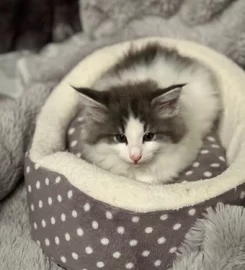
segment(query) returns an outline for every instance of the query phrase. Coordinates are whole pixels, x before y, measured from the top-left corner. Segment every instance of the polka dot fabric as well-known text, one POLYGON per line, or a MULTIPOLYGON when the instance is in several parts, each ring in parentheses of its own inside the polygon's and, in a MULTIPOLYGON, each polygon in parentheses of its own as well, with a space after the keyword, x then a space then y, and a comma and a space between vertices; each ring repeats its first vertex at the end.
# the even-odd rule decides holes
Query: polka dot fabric
MULTIPOLYGON (((176 180, 172 183, 178 183, 185 182, 194 181, 202 179, 208 179, 216 176, 220 174, 226 170, 227 166, 225 156, 225 151, 220 142, 215 132, 211 132, 203 141, 203 145, 195 161, 192 165, 179 175, 178 179, 174 179, 176 180)), ((74 153, 77 157, 81 158, 82 154, 81 153, 83 148, 82 144, 79 139, 83 130, 84 123, 83 112, 81 111, 75 118, 72 122, 67 132, 67 147, 69 152, 74 153)))
POLYGON ((245 184, 218 197, 201 204, 177 210, 139 213, 123 210, 93 199, 71 185, 65 177, 57 173, 48 171, 42 167, 38 167, 26 156, 25 174, 31 226, 33 239, 40 245, 46 254, 67 270, 78 270, 85 269, 89 270, 104 269, 133 269, 142 270, 157 269, 166 270, 170 268, 176 257, 176 253, 190 227, 202 216, 208 206, 214 206, 219 202, 223 202, 240 205, 245 196, 245 184))

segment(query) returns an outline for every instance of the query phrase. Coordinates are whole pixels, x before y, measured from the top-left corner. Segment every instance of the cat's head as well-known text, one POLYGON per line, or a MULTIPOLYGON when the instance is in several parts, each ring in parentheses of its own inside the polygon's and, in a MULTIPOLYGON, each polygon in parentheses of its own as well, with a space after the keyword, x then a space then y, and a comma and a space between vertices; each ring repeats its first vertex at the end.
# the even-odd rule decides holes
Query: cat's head
POLYGON ((83 88, 75 88, 81 95, 81 100, 82 104, 85 108, 85 130, 84 131, 86 143, 94 145, 96 149, 105 155, 116 155, 123 161, 129 164, 143 164, 152 160, 159 152, 163 151, 170 144, 177 143, 184 136, 185 130, 185 126, 183 120, 179 114, 179 99, 181 90, 184 85, 173 85, 167 88, 162 89, 158 89, 155 83, 150 80, 145 82, 115 86, 105 91, 97 91, 93 89, 83 88))

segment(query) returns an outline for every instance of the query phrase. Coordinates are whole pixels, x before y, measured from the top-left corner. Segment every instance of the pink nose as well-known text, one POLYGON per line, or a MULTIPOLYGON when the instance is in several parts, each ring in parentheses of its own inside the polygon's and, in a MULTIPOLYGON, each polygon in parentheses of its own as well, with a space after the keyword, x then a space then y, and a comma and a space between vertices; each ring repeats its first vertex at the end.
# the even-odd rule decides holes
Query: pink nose
POLYGON ((132 155, 130 156, 131 160, 132 160, 136 163, 140 160, 142 156, 140 155, 132 155))

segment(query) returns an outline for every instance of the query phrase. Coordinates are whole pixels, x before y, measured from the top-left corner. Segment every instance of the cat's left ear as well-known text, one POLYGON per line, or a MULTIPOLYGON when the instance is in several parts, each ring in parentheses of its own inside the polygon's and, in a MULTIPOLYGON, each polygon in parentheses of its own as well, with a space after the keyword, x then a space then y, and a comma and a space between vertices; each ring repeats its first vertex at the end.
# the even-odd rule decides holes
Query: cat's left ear
POLYGON ((173 117, 177 115, 179 110, 179 99, 181 92, 182 88, 187 84, 179 84, 177 85, 173 85, 167 88, 162 89, 158 89, 154 92, 154 96, 151 103, 155 111, 159 116, 161 118, 169 118, 173 117))
POLYGON ((104 103, 106 95, 106 91, 98 91, 93 89, 87 88, 82 88, 71 86, 75 90, 80 93, 81 99, 81 103, 86 109, 86 110, 94 120, 98 122, 102 122, 105 121, 107 113, 107 109, 105 103, 104 103))

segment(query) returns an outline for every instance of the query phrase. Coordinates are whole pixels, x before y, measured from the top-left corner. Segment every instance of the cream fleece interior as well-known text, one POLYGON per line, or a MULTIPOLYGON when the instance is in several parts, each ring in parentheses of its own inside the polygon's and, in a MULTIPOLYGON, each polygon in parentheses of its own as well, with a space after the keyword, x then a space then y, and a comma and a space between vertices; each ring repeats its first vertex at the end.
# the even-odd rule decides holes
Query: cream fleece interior
POLYGON ((32 146, 30 152, 30 157, 32 161, 49 170, 62 174, 76 187, 88 195, 96 199, 124 209, 141 212, 175 209, 196 204, 217 196, 245 182, 245 76, 244 71, 226 57, 206 47, 191 42, 161 38, 146 38, 106 47, 87 57, 74 68, 53 91, 43 108, 38 118, 32 146), (69 85, 88 87, 106 70, 117 61, 120 56, 133 44, 141 46, 150 41, 156 41, 165 46, 175 47, 184 55, 196 58, 213 70, 219 81, 224 109, 218 132, 222 143, 227 152, 227 159, 230 166, 223 174, 209 180, 167 185, 151 185, 138 182, 134 180, 112 174, 96 167, 76 157, 70 153, 65 152, 65 143, 66 129, 78 110, 78 94, 69 85))

